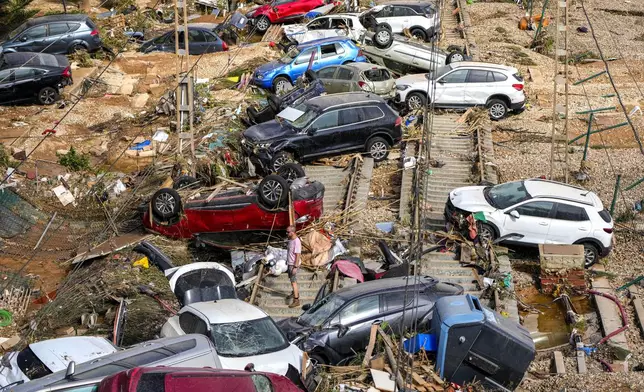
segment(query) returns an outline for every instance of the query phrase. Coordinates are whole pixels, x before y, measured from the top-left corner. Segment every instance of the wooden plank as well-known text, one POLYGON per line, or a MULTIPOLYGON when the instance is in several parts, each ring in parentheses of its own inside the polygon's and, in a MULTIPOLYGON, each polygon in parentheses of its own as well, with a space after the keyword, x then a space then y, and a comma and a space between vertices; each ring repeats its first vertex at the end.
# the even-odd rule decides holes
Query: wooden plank
POLYGON ((644 305, 640 296, 639 291, 636 286, 630 286, 629 289, 631 296, 633 305, 635 309, 635 313, 636 319, 638 323, 643 334, 644 334, 644 305))
MULTIPOLYGON (((374 347, 376 342, 376 337, 377 331, 379 326, 376 324, 372 324, 371 326, 369 342, 367 348, 366 353, 363 360, 363 366, 366 367, 369 365, 369 362, 373 354, 374 347)), ((337 268, 336 271, 337 273, 337 268)))
POLYGON ((561 351, 554 351, 554 357, 555 369, 557 374, 564 374, 566 373, 564 359, 563 360, 563 355, 561 351))

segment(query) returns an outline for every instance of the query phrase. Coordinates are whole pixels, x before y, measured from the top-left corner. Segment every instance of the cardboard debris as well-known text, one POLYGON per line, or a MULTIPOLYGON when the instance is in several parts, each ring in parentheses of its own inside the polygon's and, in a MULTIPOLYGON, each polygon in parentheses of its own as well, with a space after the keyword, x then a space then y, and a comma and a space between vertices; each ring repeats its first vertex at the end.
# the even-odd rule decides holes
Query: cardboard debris
POLYGON ((393 392, 395 388, 395 381, 391 379, 389 373, 375 369, 371 369, 371 375, 374 381, 375 386, 379 391, 393 392))
POLYGON ((63 185, 60 185, 52 189, 54 193, 58 198, 64 207, 65 206, 75 203, 75 198, 73 194, 63 185))

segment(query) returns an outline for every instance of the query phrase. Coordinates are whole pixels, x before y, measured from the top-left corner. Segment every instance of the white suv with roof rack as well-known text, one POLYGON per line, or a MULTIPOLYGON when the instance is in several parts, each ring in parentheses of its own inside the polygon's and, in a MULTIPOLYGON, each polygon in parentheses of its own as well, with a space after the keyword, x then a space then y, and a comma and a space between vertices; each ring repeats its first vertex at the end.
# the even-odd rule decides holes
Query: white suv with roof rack
POLYGON ((408 75, 397 79, 396 84, 397 92, 395 102, 406 105, 409 110, 418 110, 429 102, 433 101, 436 107, 458 109, 479 106, 487 107, 490 117, 494 120, 499 120, 505 117, 509 111, 519 111, 524 108, 526 99, 524 92, 524 80, 516 68, 488 63, 463 61, 453 63, 437 68, 435 73, 408 75))
POLYGON ((445 217, 448 222, 458 223, 463 215, 478 212, 482 213, 485 219, 479 220, 478 233, 480 238, 491 240, 509 236, 504 242, 528 245, 547 244, 580 244, 584 246, 585 258, 585 266, 589 267, 610 253, 613 241, 613 220, 596 194, 578 187, 558 182, 540 179, 530 179, 489 186, 473 186, 457 188, 451 191, 445 208, 445 217))

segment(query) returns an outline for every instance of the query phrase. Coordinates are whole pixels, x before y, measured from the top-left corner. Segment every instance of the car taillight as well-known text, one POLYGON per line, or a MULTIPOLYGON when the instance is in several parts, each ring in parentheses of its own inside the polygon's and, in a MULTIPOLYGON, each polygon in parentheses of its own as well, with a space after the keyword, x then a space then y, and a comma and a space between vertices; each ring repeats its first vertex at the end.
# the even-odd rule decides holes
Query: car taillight
POLYGON ((514 88, 518 91, 522 91, 524 87, 524 85, 522 84, 512 84, 513 89, 514 88))
POLYGON ((362 50, 361 48, 358 50, 357 57, 365 56, 364 55, 362 50))
POLYGON ((358 85, 359 87, 364 89, 365 85, 366 86, 368 85, 363 81, 358 81, 358 85))
POLYGON ((62 76, 68 78, 72 77, 71 76, 71 72, 70 67, 66 67, 62 73, 62 76))
POLYGON ((613 232, 613 228, 604 228, 603 231, 609 234, 612 234, 613 232))
POLYGON ((98 29, 94 29, 90 34, 92 36, 97 36, 99 35, 99 31, 98 29))
POLYGON ((399 118, 398 116, 395 122, 395 126, 400 126, 402 123, 402 119, 399 115, 399 118))
POLYGON ((224 51, 228 51, 229 47, 228 49, 228 46, 225 41, 222 40, 222 50, 224 51))

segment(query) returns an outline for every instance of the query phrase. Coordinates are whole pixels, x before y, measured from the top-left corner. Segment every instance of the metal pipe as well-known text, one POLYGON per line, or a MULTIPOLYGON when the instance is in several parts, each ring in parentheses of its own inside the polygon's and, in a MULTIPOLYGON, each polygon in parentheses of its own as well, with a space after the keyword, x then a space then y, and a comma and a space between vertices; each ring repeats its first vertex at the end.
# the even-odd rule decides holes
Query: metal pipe
POLYGON ((625 188, 624 191, 627 191, 632 189, 643 182, 644 182, 644 177, 643 177, 625 188))
POLYGON ((610 212, 611 216, 613 215, 618 195, 620 183, 621 183, 621 174, 618 174, 617 177, 613 195, 612 204, 611 202, 610 212))
MULTIPOLYGON (((628 124, 629 123, 626 122, 622 123, 607 127, 597 130, 591 131, 590 134, 600 133, 601 132, 613 129, 622 127, 628 125, 628 124)), ((568 142, 569 145, 578 140, 586 136, 587 135, 582 134, 572 139, 568 142)))
POLYGON ((594 113, 604 111, 614 110, 617 108, 614 106, 610 106, 612 107, 606 107, 594 109, 584 110, 586 111, 579 111, 575 113, 577 114, 583 114, 594 113))
POLYGON ((606 73, 606 70, 604 70, 600 72, 592 75, 588 77, 577 81, 572 84, 574 85, 578 85, 585 82, 600 76, 606 73))
POLYGON ((610 294, 601 292, 594 290, 587 290, 588 293, 591 294, 609 299, 615 303, 618 306, 622 320, 623 326, 612 332, 607 335, 599 341, 597 345, 601 345, 614 336, 624 331, 629 328, 628 319, 626 312, 623 306, 617 297, 610 294))
POLYGON ((585 143, 582 161, 586 161, 587 157, 587 153, 589 145, 591 131, 593 123, 594 115, 594 113, 590 113, 587 130, 585 143))

